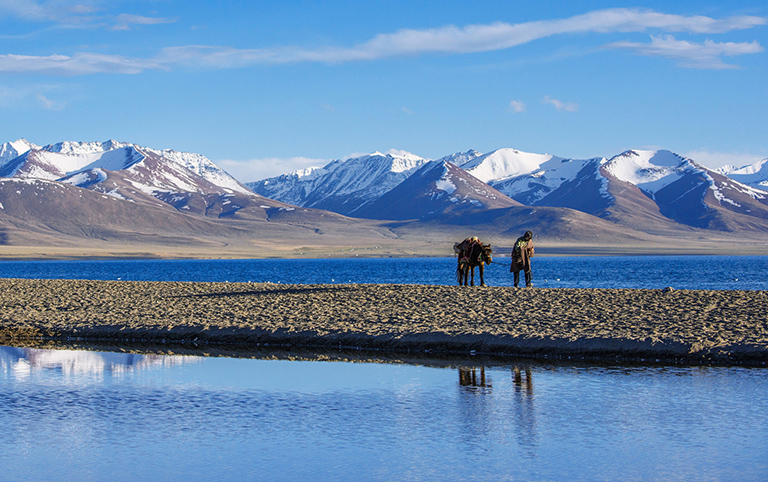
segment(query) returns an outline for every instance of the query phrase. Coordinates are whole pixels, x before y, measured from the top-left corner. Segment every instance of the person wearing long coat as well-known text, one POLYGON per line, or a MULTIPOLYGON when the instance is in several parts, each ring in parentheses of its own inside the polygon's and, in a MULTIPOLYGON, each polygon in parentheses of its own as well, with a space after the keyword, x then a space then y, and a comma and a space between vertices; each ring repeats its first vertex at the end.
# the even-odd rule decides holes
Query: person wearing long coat
POLYGON ((531 231, 527 231, 524 235, 517 239, 514 245, 511 257, 512 258, 510 270, 514 275, 514 286, 519 287, 520 271, 524 272, 526 287, 532 287, 532 277, 531 262, 530 258, 534 256, 534 246, 532 240, 533 235, 531 231))

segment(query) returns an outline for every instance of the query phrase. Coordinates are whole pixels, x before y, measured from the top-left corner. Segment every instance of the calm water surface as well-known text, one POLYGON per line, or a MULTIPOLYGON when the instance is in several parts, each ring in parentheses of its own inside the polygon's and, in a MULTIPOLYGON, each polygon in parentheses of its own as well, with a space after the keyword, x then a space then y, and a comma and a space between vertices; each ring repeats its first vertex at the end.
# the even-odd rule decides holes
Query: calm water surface
MULTIPOLYGON (((456 258, 380 259, 351 259, 236 260, 163 260, 47 261, 0 261, 0 278, 103 279, 179 281, 195 281, 266 282, 299 284, 322 283, 400 283, 446 285, 455 284, 456 258)), ((618 256, 614 257, 538 257, 533 260, 534 285, 540 287, 573 288, 663 288, 669 286, 679 289, 733 289, 768 290, 768 256, 618 256)), ((512 286, 508 257, 496 257, 496 262, 487 267, 486 283, 492 286, 512 286)))
POLYGON ((480 367, 440 367, 390 364, 134 355, 80 351, 57 351, 0 347, 0 480, 269 480, 273 481, 318 480, 626 480, 691 480, 768 481, 768 372, 764 369, 727 368, 595 367, 532 365, 480 367))

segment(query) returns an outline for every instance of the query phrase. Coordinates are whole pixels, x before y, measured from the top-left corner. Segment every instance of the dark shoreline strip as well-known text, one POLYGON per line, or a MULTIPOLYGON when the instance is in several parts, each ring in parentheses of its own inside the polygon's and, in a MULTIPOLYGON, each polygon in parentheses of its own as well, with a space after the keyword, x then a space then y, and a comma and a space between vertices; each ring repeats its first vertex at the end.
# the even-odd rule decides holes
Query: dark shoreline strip
POLYGON ((123 344, 157 344, 256 347, 266 344, 309 349, 358 349, 396 353, 430 353, 451 356, 488 356, 505 358, 566 359, 614 361, 660 360, 672 363, 764 366, 768 360, 768 292, 758 291, 636 290, 578 289, 528 289, 409 285, 288 285, 253 283, 202 283, 0 279, 0 344, 17 344, 26 340, 123 344))

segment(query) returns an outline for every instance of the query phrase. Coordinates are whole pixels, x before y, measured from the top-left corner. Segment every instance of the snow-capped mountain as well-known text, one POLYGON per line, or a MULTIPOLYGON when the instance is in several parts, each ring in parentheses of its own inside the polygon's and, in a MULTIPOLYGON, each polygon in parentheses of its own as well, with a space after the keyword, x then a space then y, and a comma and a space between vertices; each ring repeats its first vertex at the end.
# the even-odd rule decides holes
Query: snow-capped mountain
POLYGON ((344 160, 335 160, 321 168, 311 168, 292 172, 281 176, 246 184, 253 191, 265 197, 300 206, 328 210, 346 215, 357 216, 360 209, 379 198, 406 179, 428 160, 403 151, 390 151, 386 154, 378 152, 344 160))
POLYGON ((734 166, 726 166, 716 169, 717 173, 721 174, 741 183, 760 190, 768 191, 768 157, 756 163, 738 168, 734 166))
POLYGON ((534 205, 550 193, 558 188, 564 183, 571 181, 576 178, 587 165, 598 163, 603 159, 591 159, 587 160, 565 159, 547 154, 533 154, 511 149, 500 149, 479 157, 459 165, 476 177, 488 183, 500 191, 526 205, 534 205))
POLYGON ((34 178, 56 180, 68 177, 73 184, 74 175, 95 171, 102 175, 107 171, 126 171, 139 174, 141 181, 135 180, 135 188, 145 192, 160 190, 207 193, 212 191, 225 192, 247 192, 246 188, 224 171, 202 155, 171 150, 158 150, 112 140, 103 143, 64 142, 43 147, 31 145, 29 149, 6 163, 0 170, 0 177, 34 178), (146 168, 154 162, 160 161, 163 165, 163 172, 146 168))
POLYGON ((514 149, 505 148, 493 151, 487 154, 472 158, 465 162, 457 164, 463 169, 484 182, 498 181, 526 174, 531 174, 540 169, 542 164, 557 158, 547 154, 535 154, 522 152, 514 149))
POLYGON ((49 180, 69 184, 128 201, 153 204, 160 201, 188 213, 202 214, 208 216, 238 216, 265 218, 264 208, 284 208, 285 204, 256 195, 203 155, 172 150, 159 150, 111 140, 104 142, 66 142, 40 147, 21 141, 8 144, 22 148, 14 148, 18 153, 28 144, 30 148, 15 158, 6 162, 0 169, 0 177, 49 180))
MULTIPOLYGON (((580 160, 526 153, 510 149, 501 149, 462 163, 461 167, 512 198, 526 205, 566 207, 592 214, 627 226, 652 232, 661 232, 686 226, 705 229, 736 230, 753 223, 754 219, 739 218, 738 214, 768 220, 766 208, 768 193, 733 180, 697 164, 692 160, 666 150, 630 150, 609 159, 597 158, 580 160)), ((753 186, 761 181, 761 166, 753 166, 740 171, 753 186)))
POLYGON ((285 239, 301 238, 309 246, 323 245, 330 238, 343 240, 355 235, 377 242, 399 236, 394 231, 402 228, 415 237, 429 233, 453 233, 458 226, 473 226, 486 232, 516 237, 524 226, 566 243, 571 239, 651 239, 643 236, 702 236, 702 230, 743 233, 757 239, 768 233, 768 191, 763 190, 768 174, 768 161, 738 169, 709 170, 688 159, 666 150, 630 150, 610 158, 572 159, 502 148, 484 155, 474 150, 452 154, 435 162, 400 150, 359 156, 249 184, 255 193, 200 154, 153 149, 116 141, 96 143, 66 142, 40 147, 23 139, 0 145, 0 244, 78 246, 81 240, 202 246, 257 245, 273 249, 285 239))
MULTIPOLYGON (((745 182, 735 181, 668 150, 630 150, 610 158, 572 159, 505 148, 482 154, 474 150, 452 154, 439 160, 443 167, 457 166, 473 179, 486 183, 497 191, 524 205, 559 207, 574 209, 629 227, 658 234, 696 228, 730 231, 745 229, 768 230, 768 194, 758 188, 768 175, 768 162, 738 170, 745 182)), ((319 207, 348 215, 381 219, 411 219, 415 216, 435 216, 440 180, 415 178, 415 167, 401 169, 396 177, 392 166, 397 156, 377 154, 333 163, 323 168, 313 168, 249 184, 252 189, 265 196, 298 205, 319 207), (407 209, 399 210, 400 199, 410 199, 407 209), (431 194, 416 196, 416 192, 431 194)), ((427 160, 409 154, 412 164, 423 165, 427 160)))
POLYGON ((367 204, 357 211, 360 216, 375 219, 405 220, 410 219, 426 219, 451 213, 455 214, 460 211, 504 208, 521 205, 450 162, 439 160, 429 162, 425 164, 404 181, 371 203, 367 204))
POLYGON ((25 139, 20 139, 13 142, 6 142, 0 145, 0 170, 8 163, 31 149, 39 149, 40 147, 29 142, 25 139))
POLYGON ((437 160, 442 161, 449 162, 457 166, 461 166, 483 155, 483 154, 473 149, 471 149, 465 152, 460 152, 448 155, 437 160))

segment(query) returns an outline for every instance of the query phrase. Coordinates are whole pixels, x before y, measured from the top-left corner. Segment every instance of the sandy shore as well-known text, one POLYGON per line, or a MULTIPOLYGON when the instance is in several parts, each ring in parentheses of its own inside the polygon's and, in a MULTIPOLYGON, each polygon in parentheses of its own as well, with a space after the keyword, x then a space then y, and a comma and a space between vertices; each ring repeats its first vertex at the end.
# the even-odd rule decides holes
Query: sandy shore
POLYGON ((226 344, 247 347, 277 345, 295 347, 342 348, 465 355, 469 354, 517 357, 571 358, 590 360, 661 360, 688 363, 746 364, 761 365, 768 363, 768 291, 635 290, 617 289, 528 289, 409 285, 290 285, 251 283, 195 283, 0 279, 0 344, 13 344, 30 340, 93 341, 129 346, 138 343, 226 344))

